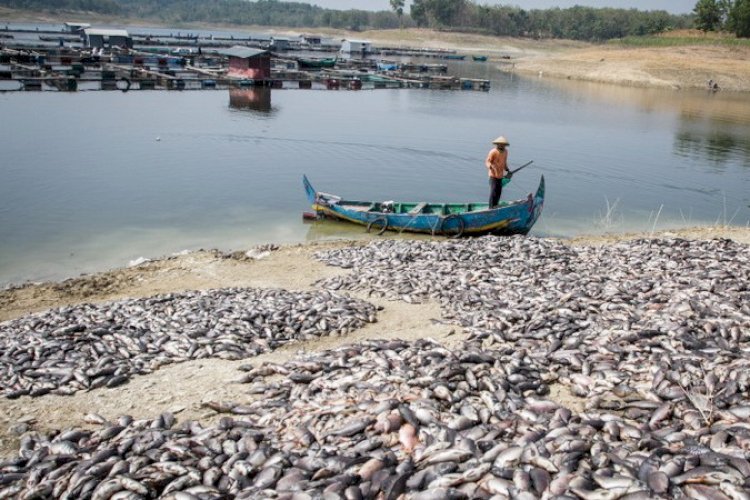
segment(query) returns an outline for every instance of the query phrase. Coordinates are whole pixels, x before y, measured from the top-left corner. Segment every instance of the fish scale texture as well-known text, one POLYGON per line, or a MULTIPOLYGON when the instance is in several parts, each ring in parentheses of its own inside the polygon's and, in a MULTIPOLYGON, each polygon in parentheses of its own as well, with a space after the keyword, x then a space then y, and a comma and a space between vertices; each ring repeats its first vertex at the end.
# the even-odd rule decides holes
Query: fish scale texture
POLYGON ((248 401, 208 405, 225 416, 214 426, 191 421, 177 423, 169 412, 151 420, 118 419, 93 430, 71 429, 49 435, 29 434, 23 438, 17 459, 0 464, 0 496, 75 498, 386 498, 390 499, 499 498, 746 498, 750 492, 750 410, 748 248, 730 241, 639 240, 609 247, 572 247, 549 240, 487 237, 449 242, 380 241, 358 249, 333 250, 318 255, 324 261, 352 269, 353 273, 319 283, 334 290, 360 290, 400 301, 440 300, 445 320, 463 326, 466 338, 448 348, 433 340, 373 340, 306 355, 281 363, 247 367, 243 380, 252 396, 248 401))

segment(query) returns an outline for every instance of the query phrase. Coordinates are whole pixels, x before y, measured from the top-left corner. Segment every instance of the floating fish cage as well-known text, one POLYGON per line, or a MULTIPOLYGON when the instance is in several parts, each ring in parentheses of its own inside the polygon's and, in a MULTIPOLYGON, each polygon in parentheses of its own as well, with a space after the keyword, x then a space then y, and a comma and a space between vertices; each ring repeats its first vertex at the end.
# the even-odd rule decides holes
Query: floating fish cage
POLYGON ((0 81, 17 81, 17 85, 1 85, 0 90, 48 91, 116 90, 126 92, 132 90, 211 90, 233 88, 268 87, 278 89, 315 89, 338 90, 389 89, 409 88, 457 90, 490 90, 489 80, 460 79, 443 75, 447 66, 438 64, 411 64, 382 61, 379 70, 377 60, 337 59, 333 68, 314 68, 302 70, 281 57, 273 63, 269 77, 258 79, 233 77, 227 74, 228 60, 215 54, 192 54, 188 57, 176 57, 153 49, 141 49, 123 54, 91 54, 87 51, 69 48, 39 49, 34 53, 6 48, 0 51, 0 81))

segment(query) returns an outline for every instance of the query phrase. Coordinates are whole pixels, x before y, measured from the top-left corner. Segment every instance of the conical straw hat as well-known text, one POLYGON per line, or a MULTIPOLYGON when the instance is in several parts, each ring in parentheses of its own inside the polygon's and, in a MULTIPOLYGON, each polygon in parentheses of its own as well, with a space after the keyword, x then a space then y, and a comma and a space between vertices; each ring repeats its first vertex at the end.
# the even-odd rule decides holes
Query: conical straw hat
POLYGON ((491 142, 494 144, 498 144, 509 145, 509 143, 505 137, 503 136, 501 136, 491 142))

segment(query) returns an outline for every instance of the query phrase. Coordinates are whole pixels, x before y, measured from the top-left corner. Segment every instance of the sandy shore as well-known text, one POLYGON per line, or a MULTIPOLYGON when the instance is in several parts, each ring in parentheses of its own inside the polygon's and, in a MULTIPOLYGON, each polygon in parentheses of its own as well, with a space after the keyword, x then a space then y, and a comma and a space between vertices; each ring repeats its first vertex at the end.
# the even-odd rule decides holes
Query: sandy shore
MULTIPOLYGON (((193 419, 212 423, 220 417, 201 405, 206 401, 248 401, 247 387, 233 382, 242 376, 237 366, 250 362, 255 365, 265 361, 284 362, 300 352, 318 351, 365 339, 380 338, 416 339, 431 338, 449 345, 462 339, 464 335, 459 328, 440 322, 441 312, 436 303, 416 304, 395 302, 354 294, 353 295, 382 307, 377 321, 349 335, 293 344, 264 355, 245 361, 201 360, 167 366, 149 375, 135 377, 127 384, 116 388, 92 390, 65 397, 50 395, 37 398, 23 397, 17 400, 0 399, 0 456, 11 456, 17 448, 20 434, 29 429, 44 431, 82 425, 83 415, 93 412, 111 419, 123 414, 145 417, 171 410, 180 420, 193 419)), ((243 252, 228 254, 217 251, 204 251, 148 262, 134 267, 112 270, 55 283, 28 284, 0 291, 0 322, 35 312, 74 304, 103 302, 125 298, 140 298, 173 291, 230 287, 284 288, 290 290, 312 290, 316 281, 346 271, 324 265, 314 258, 315 251, 350 245, 363 245, 362 241, 338 241, 281 247, 269 252, 251 251, 252 259, 243 252)), ((750 228, 709 227, 658 233, 653 237, 680 237, 690 239, 728 238, 750 244, 750 228)), ((573 245, 599 245, 648 236, 643 234, 628 234, 576 238, 568 242, 573 245)), ((583 403, 563 391, 552 395, 572 408, 583 403)))
POLYGON ((558 78, 642 87, 654 87, 676 89, 706 89, 708 80, 715 80, 723 91, 750 91, 750 48, 687 46, 676 48, 642 48, 596 47, 568 51, 552 56, 548 54, 521 58, 512 66, 512 71, 558 78))

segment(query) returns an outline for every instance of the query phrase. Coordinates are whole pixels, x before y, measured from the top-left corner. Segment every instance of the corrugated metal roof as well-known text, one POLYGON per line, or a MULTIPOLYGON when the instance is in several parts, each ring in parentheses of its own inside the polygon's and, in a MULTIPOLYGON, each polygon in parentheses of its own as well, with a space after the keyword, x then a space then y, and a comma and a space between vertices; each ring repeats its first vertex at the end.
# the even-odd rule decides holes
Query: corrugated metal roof
POLYGON ((221 55, 232 57, 245 58, 251 58, 268 52, 265 50, 242 46, 234 46, 227 49, 218 50, 217 53, 221 55))
POLYGON ((125 30, 119 29, 97 29, 93 28, 91 29, 85 29, 84 32, 87 36, 96 36, 125 37, 129 37, 129 33, 125 30))

